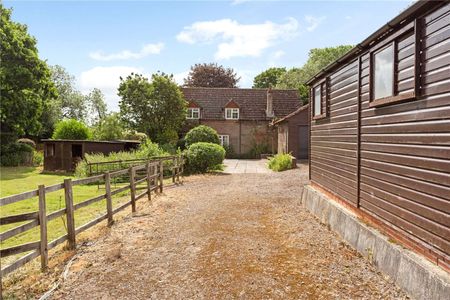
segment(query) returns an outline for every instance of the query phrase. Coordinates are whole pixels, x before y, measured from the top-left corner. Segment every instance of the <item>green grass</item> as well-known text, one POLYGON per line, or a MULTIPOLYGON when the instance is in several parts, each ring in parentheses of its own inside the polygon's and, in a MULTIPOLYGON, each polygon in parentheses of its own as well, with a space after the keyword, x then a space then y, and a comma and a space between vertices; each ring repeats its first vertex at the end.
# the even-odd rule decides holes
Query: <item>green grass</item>
MULTIPOLYGON (((65 178, 73 178, 73 175, 61 174, 45 174, 41 173, 42 169, 33 167, 2 167, 0 170, 0 197, 16 194, 30 190, 37 189, 38 185, 43 184, 47 186, 63 182, 65 178)), ((76 228, 99 216, 106 212, 106 200, 103 200, 78 210, 75 213, 75 220, 76 228)), ((0 216, 6 216, 36 211, 38 210, 38 199, 36 197, 0 207, 0 216)), ((104 185, 81 185, 73 187, 74 203, 78 203, 88 199, 105 193, 104 185)), ((36 227, 23 233, 1 242, 1 249, 21 244, 39 240, 39 227, 36 227)), ((65 207, 64 190, 60 190, 46 195, 47 214, 65 207)), ((65 223, 65 214, 63 216, 48 223, 48 240, 49 242, 67 233, 65 223)), ((127 201, 129 192, 124 192, 113 197, 113 206, 116 207, 119 203, 127 201)), ((0 226, 0 233, 12 228, 18 226, 23 223, 15 223, 6 225, 0 226)), ((6 264, 14 258, 8 257, 1 261, 2 265, 6 264)), ((112 184, 112 188, 115 189, 124 185, 125 183, 112 184)))

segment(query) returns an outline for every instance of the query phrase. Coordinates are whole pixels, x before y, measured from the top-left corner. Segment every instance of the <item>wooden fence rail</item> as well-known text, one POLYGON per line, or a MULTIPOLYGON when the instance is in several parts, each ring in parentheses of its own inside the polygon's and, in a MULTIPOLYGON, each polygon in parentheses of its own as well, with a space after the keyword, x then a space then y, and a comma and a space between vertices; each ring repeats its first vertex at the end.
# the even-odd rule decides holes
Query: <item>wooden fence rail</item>
POLYGON ((65 179, 63 183, 50 186, 39 185, 38 189, 18 194, 0 198, 0 207, 35 197, 38 197, 39 211, 0 217, 0 225, 4 225, 21 222, 25 223, 0 233, 0 243, 31 229, 39 226, 40 237, 39 241, 34 241, 6 248, 0 250, 0 257, 15 255, 26 252, 30 252, 1 269, 0 284, 2 277, 41 255, 41 270, 44 271, 48 265, 48 251, 66 241, 68 242, 68 249, 76 249, 76 235, 106 219, 109 227, 114 223, 113 215, 131 205, 132 212, 136 212, 136 201, 145 196, 150 200, 152 191, 163 192, 164 168, 164 162, 171 162, 171 175, 173 183, 180 182, 180 176, 183 171, 184 157, 171 156, 159 158, 139 165, 131 166, 127 169, 115 171, 106 171, 105 173, 77 180, 65 179), (75 211, 104 199, 106 199, 106 213, 77 228, 75 226, 75 211), (101 181, 105 182, 105 193, 78 203, 74 204, 73 191, 73 186, 94 183, 101 181), (48 242, 48 235, 47 222, 65 215, 67 233, 52 241, 48 242), (64 189, 65 208, 47 214, 46 203, 46 196, 50 193, 64 189), (130 200, 113 209, 112 196, 130 189, 130 200), (125 175, 129 174, 129 184, 112 191, 111 180, 116 177, 125 175), (146 183, 143 192, 138 193, 137 184, 146 183))

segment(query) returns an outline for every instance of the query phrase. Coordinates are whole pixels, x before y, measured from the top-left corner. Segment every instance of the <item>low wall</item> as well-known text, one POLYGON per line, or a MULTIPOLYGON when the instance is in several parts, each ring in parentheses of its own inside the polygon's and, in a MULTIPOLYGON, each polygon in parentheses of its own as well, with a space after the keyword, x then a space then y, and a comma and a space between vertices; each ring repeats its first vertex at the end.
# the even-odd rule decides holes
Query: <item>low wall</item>
POLYGON ((450 292, 450 276, 447 272, 420 256, 407 249, 403 248, 375 229, 362 222, 350 211, 336 202, 330 199, 310 186, 305 186, 301 199, 302 205, 324 223, 329 225, 331 229, 337 233, 349 244, 365 257, 381 271, 392 278, 396 284, 400 287, 414 299, 448 299, 450 292))

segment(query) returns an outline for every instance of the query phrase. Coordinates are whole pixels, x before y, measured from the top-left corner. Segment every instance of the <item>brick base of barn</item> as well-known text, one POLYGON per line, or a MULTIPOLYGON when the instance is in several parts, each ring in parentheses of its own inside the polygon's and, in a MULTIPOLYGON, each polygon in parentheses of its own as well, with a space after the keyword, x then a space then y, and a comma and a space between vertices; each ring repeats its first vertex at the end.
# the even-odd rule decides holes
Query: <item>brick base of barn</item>
POLYGON ((354 213, 319 191, 310 186, 305 186, 301 199, 302 205, 324 223, 329 225, 330 229, 334 231, 361 254, 372 262, 379 270, 393 279, 399 287, 403 289, 414 299, 447 299, 450 294, 450 275, 445 271, 419 255, 394 243, 385 235, 361 221, 354 213))

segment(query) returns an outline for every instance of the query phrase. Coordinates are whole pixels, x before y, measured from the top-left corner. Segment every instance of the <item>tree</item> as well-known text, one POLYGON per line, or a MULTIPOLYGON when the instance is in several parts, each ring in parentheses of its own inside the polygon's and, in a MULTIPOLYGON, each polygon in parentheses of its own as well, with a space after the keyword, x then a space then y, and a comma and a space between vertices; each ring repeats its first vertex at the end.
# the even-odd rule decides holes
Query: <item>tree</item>
POLYGON ((41 118, 43 110, 49 100, 58 96, 52 83, 50 75, 50 71, 46 63, 38 58, 38 51, 36 46, 37 40, 27 32, 27 26, 11 20, 12 9, 6 9, 0 2, 0 12, 1 16, 0 29, 0 92, 1 96, 0 107, 0 115, 2 138, 2 146, 12 143, 19 135, 38 135, 42 129, 41 118))
POLYGON ((66 119, 56 123, 55 130, 52 137, 54 139, 65 139, 84 140, 92 138, 92 134, 88 127, 83 123, 74 119, 66 119))
POLYGON ((122 122, 118 113, 112 113, 107 115, 100 119, 94 129, 94 138, 97 140, 116 140, 124 138, 124 128, 122 122))
POLYGON ((285 73, 286 73, 286 68, 278 68, 274 67, 268 69, 257 75, 254 79, 253 84, 253 88, 270 88, 275 87, 278 83, 281 76, 285 73))
POLYGON ((354 46, 348 45, 342 45, 342 46, 323 48, 317 48, 309 50, 309 57, 306 63, 300 68, 294 68, 289 70, 281 76, 276 87, 281 89, 292 88, 299 89, 300 97, 304 103, 308 103, 308 88, 305 83, 322 69, 349 51, 354 46))
POLYGON ((87 103, 86 98, 81 92, 76 89, 75 84, 75 77, 70 74, 61 66, 56 65, 51 67, 52 75, 52 80, 58 91, 58 96, 56 106, 58 107, 59 113, 58 120, 66 118, 70 119, 85 120, 87 112, 87 103))
POLYGON ((178 132, 185 120, 187 104, 180 89, 174 81, 173 76, 169 76, 163 73, 153 74, 151 82, 142 75, 132 73, 124 79, 120 78, 121 81, 118 90, 118 94, 121 98, 119 104, 121 116, 126 128, 146 133, 154 141, 161 143, 166 143, 165 137, 169 134, 166 133, 178 132))
POLYGON ((203 64, 196 64, 192 66, 187 78, 184 81, 184 85, 188 87, 208 87, 231 88, 236 88, 240 78, 234 71, 232 68, 226 68, 216 63, 205 63, 203 64))
POLYGON ((96 124, 106 117, 107 113, 107 107, 106 102, 105 102, 103 93, 98 89, 94 88, 86 97, 87 102, 89 106, 89 120, 90 124, 96 124))

